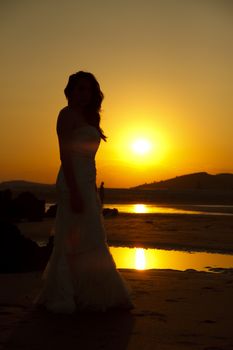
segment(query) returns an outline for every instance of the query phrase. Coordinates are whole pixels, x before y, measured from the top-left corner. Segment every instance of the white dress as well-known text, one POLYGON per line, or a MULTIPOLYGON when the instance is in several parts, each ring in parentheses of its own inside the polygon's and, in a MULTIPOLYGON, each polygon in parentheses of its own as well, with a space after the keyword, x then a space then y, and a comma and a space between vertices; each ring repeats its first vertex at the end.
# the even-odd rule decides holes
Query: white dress
POLYGON ((90 125, 85 125, 74 130, 71 138, 72 150, 72 158, 76 179, 84 204, 84 210, 80 213, 75 213, 70 209, 69 194, 61 165, 57 178, 56 185, 58 197, 58 206, 55 224, 55 234, 53 251, 42 277, 44 284, 41 292, 35 300, 36 304, 45 306, 48 310, 58 313, 71 313, 77 310, 84 310, 103 311, 115 307, 132 308, 133 306, 130 300, 129 290, 124 280, 120 275, 107 245, 101 205, 95 186, 96 176, 95 155, 100 143, 100 136, 98 130, 90 125))

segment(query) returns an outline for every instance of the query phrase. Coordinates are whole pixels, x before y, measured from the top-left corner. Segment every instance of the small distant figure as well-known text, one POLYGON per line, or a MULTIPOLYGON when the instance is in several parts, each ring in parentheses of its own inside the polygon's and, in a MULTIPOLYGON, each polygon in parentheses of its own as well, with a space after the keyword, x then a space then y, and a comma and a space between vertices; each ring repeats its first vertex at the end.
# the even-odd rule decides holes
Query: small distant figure
POLYGON ((99 190, 99 194, 102 206, 103 206, 104 202, 104 198, 105 194, 104 191, 105 193, 104 182, 101 182, 101 184, 99 190))

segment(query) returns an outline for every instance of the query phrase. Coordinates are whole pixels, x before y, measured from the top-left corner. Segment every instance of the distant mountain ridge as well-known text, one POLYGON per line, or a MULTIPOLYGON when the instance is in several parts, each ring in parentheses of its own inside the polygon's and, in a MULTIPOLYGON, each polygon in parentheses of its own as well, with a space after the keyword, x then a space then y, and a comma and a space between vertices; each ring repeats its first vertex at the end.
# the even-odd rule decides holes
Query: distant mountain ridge
MULTIPOLYGON (((175 177, 167 180, 145 184, 129 188, 105 188, 105 203, 145 203, 149 202, 166 203, 191 203, 233 205, 233 174, 221 174, 213 175, 203 172, 189 174, 175 177)), ((39 199, 46 200, 47 203, 55 203, 57 200, 57 196, 55 184, 46 184, 20 180, 16 180, 12 181, 7 181, 0 183, 0 190, 11 189, 14 198, 22 192, 28 191, 34 194, 39 199)))
POLYGON ((136 189, 140 189, 157 190, 161 189, 172 190, 202 190, 200 189, 207 190, 233 190, 233 174, 229 173, 224 173, 213 175, 209 174, 205 172, 199 172, 197 173, 189 174, 175 177, 170 179, 157 182, 143 184, 132 188, 136 189))
MULTIPOLYGON (((205 172, 198 172, 196 173, 188 174, 179 176, 165 180, 157 182, 147 183, 132 187, 129 189, 136 189, 161 190, 159 189, 182 190, 190 189, 193 190, 199 189, 214 190, 233 190, 233 174, 229 173, 222 173, 214 175, 209 174, 205 172)), ((0 190, 9 189, 13 191, 28 191, 36 189, 36 190, 45 192, 50 191, 55 192, 55 184, 48 184, 33 182, 22 180, 13 180, 11 181, 5 181, 0 183, 0 190)))

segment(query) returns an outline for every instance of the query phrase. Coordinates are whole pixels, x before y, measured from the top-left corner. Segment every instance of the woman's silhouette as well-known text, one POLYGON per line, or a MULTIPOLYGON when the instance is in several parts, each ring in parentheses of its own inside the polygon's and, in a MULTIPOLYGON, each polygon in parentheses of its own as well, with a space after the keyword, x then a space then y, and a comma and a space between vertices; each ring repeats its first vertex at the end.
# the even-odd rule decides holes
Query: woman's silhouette
POLYGON ((110 308, 118 307, 129 309, 133 307, 131 303, 127 286, 117 270, 107 244, 102 214, 102 209, 96 188, 96 179, 95 156, 101 139, 107 140, 100 126, 100 110, 103 96, 98 83, 94 76, 90 73, 79 71, 69 77, 68 83, 64 91, 69 104, 59 112, 57 127, 61 164, 57 178, 56 185, 58 197, 58 208, 55 223, 55 235, 53 252, 43 274, 44 285, 42 290, 35 302, 53 312, 64 313, 71 313, 78 309, 83 310, 104 311, 110 308))

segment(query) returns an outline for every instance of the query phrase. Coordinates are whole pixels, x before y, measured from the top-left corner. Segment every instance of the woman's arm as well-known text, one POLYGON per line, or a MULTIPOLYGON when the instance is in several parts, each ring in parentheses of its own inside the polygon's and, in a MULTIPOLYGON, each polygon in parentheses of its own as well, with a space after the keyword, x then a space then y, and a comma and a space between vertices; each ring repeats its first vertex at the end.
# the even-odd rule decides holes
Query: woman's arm
POLYGON ((72 161, 71 154, 71 146, 72 148, 71 139, 71 134, 73 126, 70 119, 70 115, 66 111, 62 110, 58 116, 57 127, 57 131, 59 144, 60 156, 62 167, 66 183, 70 193, 71 206, 73 211, 78 212, 82 211, 82 203, 81 196, 76 180, 72 161))

